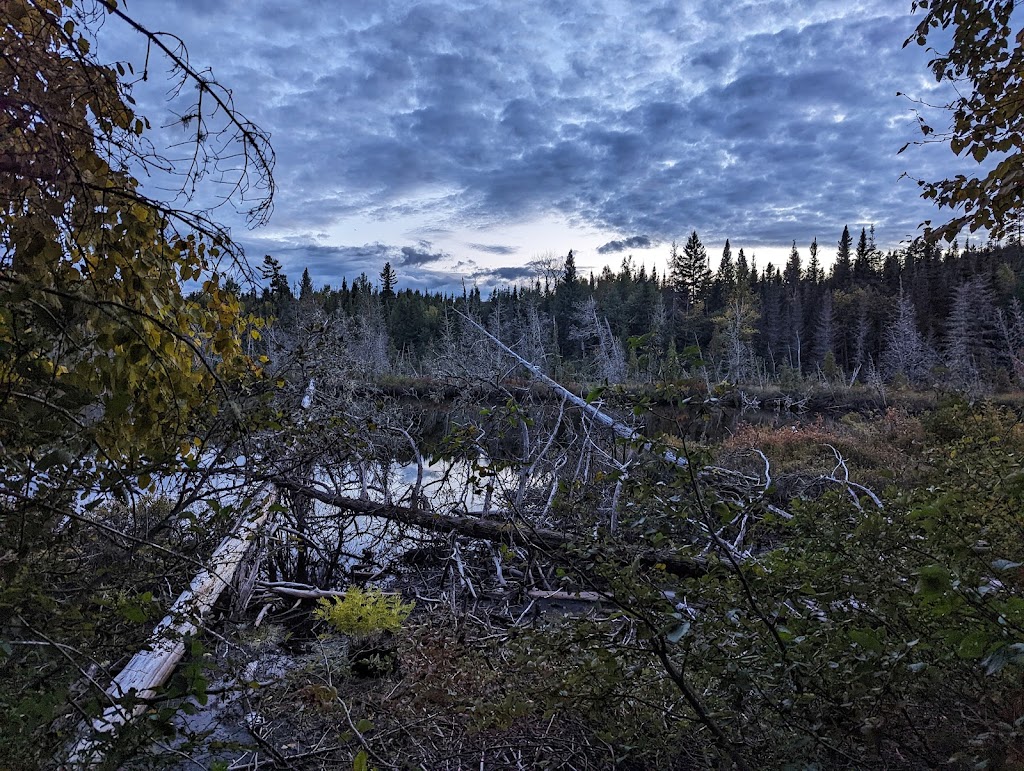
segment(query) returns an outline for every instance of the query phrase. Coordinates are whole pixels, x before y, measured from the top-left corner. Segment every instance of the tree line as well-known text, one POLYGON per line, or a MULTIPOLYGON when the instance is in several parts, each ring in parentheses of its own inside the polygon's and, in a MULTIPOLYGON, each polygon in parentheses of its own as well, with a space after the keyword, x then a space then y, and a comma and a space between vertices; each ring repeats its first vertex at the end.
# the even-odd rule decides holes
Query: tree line
POLYGON ((484 299, 478 287, 464 288, 462 295, 399 288, 399 276, 388 262, 375 283, 364 273, 337 288, 314 288, 307 269, 293 288, 276 258, 265 256, 262 274, 266 283, 241 295, 248 311, 273 319, 280 334, 323 323, 326 318, 347 326, 348 337, 377 350, 371 371, 426 375, 440 374, 439 361, 473 334, 450 309, 454 306, 474 317, 521 353, 559 376, 612 382, 669 380, 695 375, 738 383, 787 384, 808 379, 837 383, 901 383, 919 387, 939 383, 965 388, 1011 389, 1024 371, 1024 309, 1021 304, 1022 247, 1018 236, 1001 243, 937 245, 923 238, 884 252, 875 245, 874 228, 863 228, 856 240, 847 226, 837 241, 834 261, 827 270, 816 238, 804 253, 794 241, 784 266, 758 265, 755 256, 726 242, 714 272, 708 252, 695 230, 681 247, 674 241, 669 248, 668 269, 660 274, 626 256, 617 270, 606 265, 598 274, 580 275, 573 253, 540 269, 533 280, 495 289, 484 299))

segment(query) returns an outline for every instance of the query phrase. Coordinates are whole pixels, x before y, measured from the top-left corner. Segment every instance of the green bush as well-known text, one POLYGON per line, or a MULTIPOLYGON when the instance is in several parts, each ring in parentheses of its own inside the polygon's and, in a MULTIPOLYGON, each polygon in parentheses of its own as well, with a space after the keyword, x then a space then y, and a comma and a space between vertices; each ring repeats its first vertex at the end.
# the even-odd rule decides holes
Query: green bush
POLYGON ((350 587, 342 598, 321 598, 318 602, 319 606, 315 612, 317 617, 329 623, 336 631, 354 637, 363 637, 385 631, 396 632, 415 607, 415 603, 403 603, 401 597, 396 595, 387 595, 376 589, 364 591, 358 587, 350 587))

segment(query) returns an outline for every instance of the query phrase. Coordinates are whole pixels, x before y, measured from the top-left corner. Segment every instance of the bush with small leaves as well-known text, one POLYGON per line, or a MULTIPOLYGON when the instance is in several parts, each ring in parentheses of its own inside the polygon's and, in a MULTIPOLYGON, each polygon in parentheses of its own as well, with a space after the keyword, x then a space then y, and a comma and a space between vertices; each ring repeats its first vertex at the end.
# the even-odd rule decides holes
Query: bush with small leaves
POLYGON ((379 589, 362 590, 358 587, 350 587, 342 598, 321 598, 315 613, 317 617, 327 622, 337 631, 352 637, 363 637, 385 631, 396 632, 415 607, 415 603, 404 603, 400 596, 383 594, 379 589))

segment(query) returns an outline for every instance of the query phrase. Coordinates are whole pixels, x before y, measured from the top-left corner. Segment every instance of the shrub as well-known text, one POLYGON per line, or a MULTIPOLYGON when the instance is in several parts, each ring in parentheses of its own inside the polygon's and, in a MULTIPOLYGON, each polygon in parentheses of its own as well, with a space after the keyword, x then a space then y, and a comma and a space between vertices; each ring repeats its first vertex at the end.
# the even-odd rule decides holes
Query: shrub
POLYGON ((355 637, 363 637, 385 631, 397 631, 414 608, 415 603, 403 603, 401 597, 396 595, 386 595, 376 588, 366 591, 354 586, 348 589, 343 598, 321 598, 318 602, 319 606, 315 612, 317 617, 327 622, 338 632, 355 637))

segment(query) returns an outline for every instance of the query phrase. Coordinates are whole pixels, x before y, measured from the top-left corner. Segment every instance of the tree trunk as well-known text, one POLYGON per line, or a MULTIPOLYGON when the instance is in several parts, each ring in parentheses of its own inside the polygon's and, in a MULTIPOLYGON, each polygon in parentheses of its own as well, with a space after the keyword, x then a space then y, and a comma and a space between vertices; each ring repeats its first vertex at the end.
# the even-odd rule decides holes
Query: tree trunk
MULTIPOLYGON (((538 366, 526 360, 470 318, 456 310, 463 318, 528 370, 534 376, 564 396, 567 400, 587 413, 594 421, 611 430, 618 436, 630 442, 642 440, 641 436, 634 430, 610 417, 584 399, 572 393, 542 372, 538 366)), ((686 467, 689 461, 670 450, 666 450, 657 454, 668 462, 679 467, 686 467)), ((651 442, 644 445, 648 451, 651 447, 651 442)))
POLYGON ((158 688, 166 682, 185 653, 185 638, 196 633, 203 619, 232 580, 237 569, 268 516, 270 507, 276 502, 277 494, 272 492, 253 516, 244 518, 234 532, 222 541, 210 559, 210 566, 196 575, 191 584, 175 601, 168 614, 154 629, 146 649, 137 653, 114 679, 106 692, 113 704, 83 730, 81 737, 72 748, 65 769, 83 769, 94 767, 102 761, 104 751, 102 737, 113 737, 120 727, 145 711, 146 701, 154 697, 158 688), (119 701, 133 693, 142 702, 130 708, 122 706, 119 701))
MULTIPOLYGON (((444 515, 412 508, 377 504, 304 486, 284 477, 276 477, 272 480, 277 486, 352 512, 403 523, 430 532, 453 533, 488 541, 537 549, 546 553, 563 554, 574 549, 586 550, 589 545, 578 537, 550 529, 534 528, 525 523, 480 518, 479 514, 444 515)), ((694 577, 706 574, 710 567, 702 558, 681 556, 670 551, 645 549, 633 555, 620 551, 619 557, 624 563, 636 558, 643 566, 664 565, 665 572, 684 577, 694 577)))

